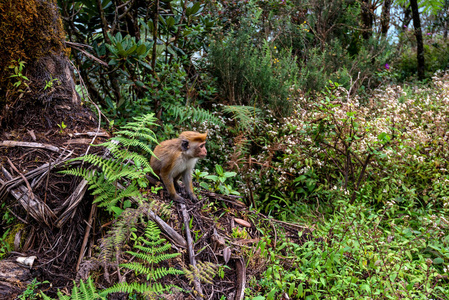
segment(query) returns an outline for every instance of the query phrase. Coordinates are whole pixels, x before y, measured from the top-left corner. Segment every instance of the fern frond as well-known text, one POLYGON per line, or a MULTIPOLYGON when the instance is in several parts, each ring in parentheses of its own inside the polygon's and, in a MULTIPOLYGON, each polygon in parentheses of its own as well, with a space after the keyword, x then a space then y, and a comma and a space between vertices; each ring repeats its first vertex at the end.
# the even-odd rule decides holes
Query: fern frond
MULTIPOLYGON (((160 251, 159 249, 152 251, 152 249, 145 249, 151 254, 148 254, 140 252, 139 253, 131 251, 126 252, 146 262, 151 264, 153 263, 157 264, 161 262, 162 261, 168 260, 176 257, 180 255, 180 253, 167 253, 159 255, 153 255, 155 254, 150 252, 153 252, 160 251)), ((144 247, 136 245, 134 247, 138 249, 142 249, 144 247)), ((165 250, 166 251, 169 249, 165 250)))
MULTIPOLYGON (((110 151, 117 160, 126 162, 127 161, 133 161, 136 165, 137 166, 150 167, 149 159, 145 156, 132 151, 125 150, 118 148, 114 148, 116 149, 109 149, 110 151)), ((150 148, 146 149, 143 150, 149 153, 148 157, 152 157, 153 153, 150 148)))
POLYGON ((101 203, 97 206, 102 207, 106 207, 107 211, 112 211, 112 208, 117 206, 117 203, 121 200, 127 198, 133 197, 139 199, 141 199, 141 193, 137 187, 134 183, 131 183, 125 190, 121 190, 117 195, 112 195, 108 194, 109 198, 108 197, 108 201, 105 201, 105 195, 101 195, 94 200, 94 203, 101 203))
POLYGON ((196 266, 190 265, 189 264, 190 269, 184 268, 183 269, 184 273, 185 271, 185 276, 189 279, 190 285, 194 280, 196 278, 198 278, 203 282, 210 284, 212 284, 212 279, 215 275, 216 273, 217 265, 210 262, 200 262, 202 261, 198 262, 196 266))
POLYGON ((142 238, 139 240, 141 241, 151 248, 143 247, 145 246, 136 245, 136 246, 139 250, 146 251, 147 249, 151 249, 151 253, 156 253, 163 252, 169 249, 169 247, 166 247, 166 241, 167 240, 163 239, 148 241, 142 238), (158 248, 153 248, 161 244, 165 244, 164 245, 158 248))
POLYGON ((104 290, 100 295, 106 295, 110 293, 115 293, 119 292, 126 293, 132 293, 136 292, 142 294, 146 296, 154 296, 160 294, 164 292, 168 292, 175 288, 179 290, 183 290, 182 289, 173 284, 167 285, 163 285, 159 283, 155 283, 151 285, 147 283, 140 283, 134 282, 130 284, 125 282, 123 283, 119 283, 109 288, 104 290))
MULTIPOLYGON (((134 248, 140 252, 134 251, 126 251, 140 261, 138 261, 120 264, 121 267, 129 269, 135 272, 136 274, 145 276, 147 281, 156 281, 165 276, 170 275, 179 275, 184 274, 184 271, 173 268, 155 267, 160 262, 171 259, 182 254, 179 253, 163 253, 170 249, 171 245, 164 240, 160 238, 160 230, 154 222, 148 220, 144 235, 147 238, 140 237, 136 239, 134 248)), ((136 292, 148 296, 148 295, 157 294, 175 287, 174 285, 164 286, 158 283, 152 285, 148 284, 143 285, 135 283, 128 283, 124 282, 113 286, 105 291, 106 293, 119 292, 124 292, 129 293, 136 292)), ((111 237, 118 236, 123 239, 125 232, 131 227, 118 227, 117 230, 111 237)), ((124 216, 129 216, 132 222, 137 222, 138 216, 137 212, 129 211, 124 216)), ((112 243, 117 246, 117 240, 112 243)), ((134 224, 131 228, 135 229, 134 224)))
POLYGON ((81 177, 89 182, 92 178, 93 177, 95 172, 92 170, 87 169, 83 168, 76 168, 74 169, 62 170, 58 173, 69 175, 80 177, 81 177))
POLYGON ((233 118, 236 122, 238 129, 250 130, 262 123, 260 120, 262 118, 263 112, 261 109, 255 107, 249 106, 229 105, 227 106, 223 106, 222 110, 226 113, 231 114, 233 118))
POLYGON ((176 105, 168 103, 163 103, 164 108, 171 114, 176 118, 180 119, 181 122, 192 119, 200 123, 207 121, 211 123, 220 127, 224 127, 224 124, 220 118, 213 114, 209 111, 202 108, 197 107, 189 106, 176 105))
POLYGON ((131 263, 120 264, 120 267, 124 267, 134 271, 138 274, 140 275, 144 275, 146 276, 146 280, 150 280, 152 281, 157 280, 165 276, 170 275, 183 275, 185 271, 175 269, 171 267, 167 269, 162 267, 156 268, 145 266, 138 262, 129 262, 131 263))
MULTIPOLYGON (((71 295, 64 295, 58 290, 57 294, 59 300, 106 300, 105 295, 100 295, 97 290, 95 286, 91 277, 88 277, 85 284, 81 279, 79 283, 79 289, 74 280, 74 285, 72 289, 71 295)), ((47 296, 41 292, 41 296, 42 296, 44 300, 54 300, 47 296)))

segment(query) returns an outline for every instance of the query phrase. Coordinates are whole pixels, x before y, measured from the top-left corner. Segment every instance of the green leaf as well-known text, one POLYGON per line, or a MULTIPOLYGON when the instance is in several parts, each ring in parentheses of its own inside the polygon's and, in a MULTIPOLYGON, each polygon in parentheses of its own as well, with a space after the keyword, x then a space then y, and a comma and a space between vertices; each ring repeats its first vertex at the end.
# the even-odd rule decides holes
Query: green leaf
POLYGON ((289 287, 288 295, 291 296, 295 290, 295 284, 294 282, 290 284, 290 289, 289 287))
POLYGON ((137 55, 142 56, 147 50, 146 46, 143 44, 141 44, 141 45, 137 47, 136 52, 137 55))
POLYGON ((133 45, 132 47, 125 52, 125 55, 128 56, 132 54, 137 48, 137 45, 133 45))
POLYGON ((147 23, 148 27, 151 33, 152 32, 154 31, 154 25, 152 20, 149 20, 147 23))
POLYGON ((211 190, 209 185, 207 183, 203 182, 202 181, 199 185, 202 187, 207 190, 211 190))
POLYGON ((116 44, 116 48, 117 48, 119 53, 122 52, 124 52, 124 49, 121 42, 117 42, 116 44))
POLYGON ((438 257, 433 260, 433 264, 443 264, 444 262, 444 260, 440 257, 438 257))
POLYGON ((171 15, 166 21, 168 27, 171 27, 175 25, 175 20, 171 15))
POLYGON ((215 166, 217 174, 220 176, 222 176, 224 172, 222 166, 218 165, 215 166))
POLYGON ((193 15, 199 12, 199 11, 201 7, 201 3, 199 2, 197 2, 191 7, 190 14, 193 15))
POLYGON ((227 178, 236 176, 238 174, 235 172, 225 172, 224 174, 225 178, 226 176, 227 178))
POLYGON ((297 292, 299 297, 302 297, 303 295, 303 284, 301 283, 298 287, 298 288, 297 292))
POLYGON ((203 178, 209 179, 213 181, 218 181, 219 179, 219 177, 215 175, 208 175, 203 178))

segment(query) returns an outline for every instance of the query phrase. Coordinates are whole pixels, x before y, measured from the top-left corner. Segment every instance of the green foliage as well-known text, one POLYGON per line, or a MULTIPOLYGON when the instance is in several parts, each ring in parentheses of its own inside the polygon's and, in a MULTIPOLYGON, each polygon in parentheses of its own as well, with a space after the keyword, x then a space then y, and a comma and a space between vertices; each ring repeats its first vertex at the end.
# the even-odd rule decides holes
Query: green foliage
POLYGON ((222 127, 225 125, 221 119, 214 115, 209 111, 205 109, 200 108, 196 108, 192 106, 188 106, 176 105, 168 103, 164 103, 163 105, 167 112, 169 114, 175 119, 179 119, 180 122, 183 123, 187 121, 191 122, 191 120, 195 120, 196 123, 202 123, 206 121, 217 126, 222 127))
MULTIPOLYGON (((425 70, 429 76, 439 70, 445 70, 449 68, 449 46, 446 39, 443 38, 441 34, 429 34, 431 35, 424 34, 424 48, 425 70)), ((404 49, 401 54, 396 60, 393 66, 392 72, 397 73, 400 80, 406 80, 411 78, 416 75, 417 69, 417 60, 416 49, 412 46, 415 44, 410 42, 414 36, 412 30, 407 30, 400 34, 400 39, 404 44, 404 49)))
MULTIPOLYGON (((350 48, 345 47, 342 41, 335 39, 326 44, 324 49, 313 48, 309 50, 306 61, 302 67, 297 86, 306 91, 320 91, 324 90, 329 81, 336 82, 343 86, 349 90, 355 79, 358 77, 362 79, 361 83, 370 88, 375 84, 378 84, 377 78, 377 70, 384 69, 385 64, 389 62, 391 63, 392 53, 391 47, 386 40, 379 40, 371 39, 360 44, 357 50, 357 55, 350 53, 350 48), (363 78, 372 78, 377 80, 370 82, 363 82, 363 78)), ((360 83, 352 88, 356 90, 362 85, 360 83)))
POLYGON ((57 124, 60 129, 59 133, 62 134, 64 130, 67 126, 62 120, 61 124, 57 124))
POLYGON ((157 295, 162 293, 171 291, 172 288, 181 289, 174 285, 163 285, 157 281, 163 277, 170 275, 180 275, 185 273, 171 267, 167 268, 163 267, 156 267, 157 264, 174 258, 182 254, 179 253, 166 253, 172 246, 164 239, 160 237, 160 230, 154 222, 149 221, 145 230, 144 236, 136 238, 133 248, 136 250, 126 252, 134 257, 137 261, 121 264, 119 266, 134 271, 136 275, 143 275, 147 283, 127 282, 119 283, 110 288, 106 289, 101 293, 104 295, 115 292, 138 293, 143 295, 149 299, 157 299, 157 295))
POLYGON ((226 182, 228 178, 236 177, 237 173, 235 172, 225 172, 220 165, 215 165, 216 175, 211 175, 207 172, 201 172, 196 169, 195 176, 199 179, 204 178, 209 180, 212 182, 212 186, 211 186, 205 182, 201 182, 200 185, 207 190, 210 190, 215 192, 219 192, 225 195, 240 195, 240 193, 233 189, 232 185, 226 182))
POLYGON ((26 83, 30 80, 23 74, 24 72, 25 62, 19 59, 17 62, 13 61, 13 65, 10 65, 9 68, 13 70, 13 74, 8 77, 15 79, 15 81, 13 85, 18 91, 23 92, 22 87, 28 88, 28 84, 26 83))
POLYGON ((35 291, 38 286, 42 284, 46 284, 49 283, 48 281, 40 282, 39 283, 35 277, 29 285, 28 283, 26 290, 22 292, 22 294, 18 296, 18 299, 21 300, 31 300, 38 299, 37 296, 36 291, 35 291))
POLYGON ((6 202, 0 203, 0 213, 2 217, 0 224, 2 225, 3 231, 2 235, 0 238, 0 261, 5 256, 13 249, 15 234, 17 231, 23 229, 23 225, 16 225, 14 229, 8 228, 15 223, 16 219, 10 212, 7 208, 6 202))
POLYGON ((237 32, 231 32, 223 38, 217 39, 211 43, 208 59, 210 65, 209 67, 212 75, 217 78, 217 85, 222 97, 233 105, 244 105, 251 106, 263 109, 267 107, 278 115, 284 115, 291 111, 292 106, 289 96, 289 89, 295 82, 295 74, 299 73, 295 60, 291 56, 288 51, 280 51, 271 43, 267 41, 260 42, 260 44, 254 44, 250 32, 246 30, 242 30, 237 32))
POLYGON ((255 130, 255 128, 262 126, 263 122, 263 113, 261 109, 255 107, 247 106, 230 105, 226 106, 223 106, 222 110, 227 114, 231 114, 236 124, 236 128, 239 130, 250 131, 250 132, 255 130))
MULTIPOLYGON (((106 296, 103 292, 99 292, 96 288, 94 282, 90 276, 85 283, 81 279, 79 283, 79 288, 74 280, 74 285, 72 290, 71 295, 63 295, 59 289, 57 294, 59 300, 107 300, 106 296)), ((41 291, 41 295, 44 300, 54 300, 47 296, 41 291)))
MULTIPOLYGON (((127 122, 131 117, 150 111, 159 111, 162 103, 167 102, 178 105, 182 95, 183 100, 195 84, 201 84, 196 77, 186 77, 188 70, 194 70, 193 54, 202 50, 206 44, 206 38, 216 24, 216 20, 206 13, 202 2, 160 2, 156 8, 154 4, 144 8, 139 4, 127 7, 126 19, 117 3, 105 0, 99 2, 90 0, 70 1, 59 1, 65 27, 73 42, 90 45, 79 52, 76 46, 73 51, 76 64, 89 88, 90 97, 102 107, 111 119, 116 119, 119 124, 127 122), (111 68, 100 66, 98 57, 102 58, 111 68), (127 32, 126 37, 121 34, 127 32)), ((203 99, 211 95, 199 95, 203 99)))
POLYGON ((263 155, 259 155, 257 162, 248 172, 248 179, 261 188, 259 204, 264 211, 289 214, 293 211, 300 212, 304 203, 311 203, 318 199, 327 203, 342 195, 348 195, 352 201, 359 199, 376 204, 393 201, 402 205, 411 206, 433 205, 437 207, 445 207, 449 195, 443 186, 448 174, 445 161, 447 150, 438 142, 447 125, 443 120, 449 116, 446 103, 447 92, 444 88, 447 84, 444 77, 435 76, 433 85, 423 85, 414 89, 398 86, 389 86, 377 90, 372 99, 368 103, 362 104, 362 99, 349 96, 347 91, 334 82, 329 88, 327 95, 313 102, 306 98, 299 98, 296 114, 285 120, 285 124, 268 124, 264 136, 256 137, 255 141, 262 146, 263 155))
MULTIPOLYGON (((260 288, 265 298, 250 298, 254 299, 276 299, 286 292, 291 299, 398 299, 404 296, 411 299, 444 299, 449 293, 449 286, 442 275, 448 270, 446 265, 449 261, 449 240, 444 233, 448 228, 443 219, 435 216, 428 220, 435 212, 431 210, 408 210, 406 216, 400 206, 394 205, 377 210, 363 203, 351 204, 340 196, 335 212, 327 215, 314 221, 316 226, 312 236, 307 230, 299 233, 299 238, 302 242, 295 242, 281 234, 275 248, 260 247, 261 253, 270 262, 259 280, 251 278, 248 285, 260 288)), ((306 223, 314 211, 307 211, 301 221, 306 223)), ((257 294, 248 290, 248 296, 257 296, 257 294)))
POLYGON ((110 58, 109 65, 115 66, 116 65, 123 67, 137 64, 147 68, 151 70, 151 66, 147 64, 144 60, 148 55, 152 48, 152 43, 140 40, 136 42, 135 37, 131 37, 129 34, 122 38, 122 34, 119 32, 114 36, 109 33, 108 34, 109 39, 112 44, 105 44, 110 52, 110 58))
POLYGON ((0 239, 0 259, 1 259, 9 253, 12 249, 11 245, 8 243, 7 238, 8 237, 10 233, 10 229, 7 229, 2 235, 0 239))
POLYGON ((117 131, 117 136, 111 139, 107 142, 99 145, 107 148, 113 157, 111 158, 102 157, 94 154, 89 154, 70 161, 81 161, 86 162, 96 167, 99 171, 94 171, 83 167, 62 171, 60 173, 83 177, 89 184, 89 189, 93 189, 92 194, 96 196, 94 203, 98 203, 99 207, 105 207, 108 211, 120 214, 122 210, 117 204, 127 198, 133 197, 142 201, 142 196, 139 188, 147 186, 147 180, 145 176, 148 172, 153 172, 150 166, 148 156, 153 154, 148 143, 157 143, 154 133, 149 127, 156 124, 153 114, 149 114, 139 117, 134 117, 134 121, 123 126, 121 130, 117 131), (132 149, 143 151, 143 155, 133 151, 132 149), (117 188, 117 184, 122 186, 125 188, 117 188))

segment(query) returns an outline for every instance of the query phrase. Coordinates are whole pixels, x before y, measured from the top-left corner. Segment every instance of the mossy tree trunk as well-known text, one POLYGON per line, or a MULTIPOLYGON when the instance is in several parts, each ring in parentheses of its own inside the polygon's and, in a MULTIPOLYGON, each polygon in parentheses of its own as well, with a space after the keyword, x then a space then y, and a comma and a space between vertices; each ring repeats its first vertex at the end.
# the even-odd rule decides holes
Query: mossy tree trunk
POLYGON ((33 109, 38 111, 37 107, 52 108, 58 105, 68 107, 79 106, 80 102, 79 96, 76 92, 72 74, 72 70, 68 57, 69 51, 65 45, 65 34, 56 1, 52 0, 0 0, 0 74, 0 128, 10 127, 9 122, 17 122, 19 118, 26 114, 27 110, 33 109))

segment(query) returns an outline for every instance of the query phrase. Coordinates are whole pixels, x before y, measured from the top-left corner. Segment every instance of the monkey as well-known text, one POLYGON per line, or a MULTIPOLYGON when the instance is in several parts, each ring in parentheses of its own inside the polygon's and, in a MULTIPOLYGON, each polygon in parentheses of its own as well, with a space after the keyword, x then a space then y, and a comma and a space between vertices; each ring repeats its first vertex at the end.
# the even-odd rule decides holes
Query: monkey
POLYGON ((154 156, 151 157, 150 164, 153 170, 161 179, 169 193, 172 200, 179 202, 183 202, 183 198, 176 193, 180 189, 178 181, 181 177, 187 191, 188 197, 195 202, 199 199, 193 194, 192 175, 193 169, 198 160, 207 156, 206 141, 207 133, 200 133, 192 131, 185 131, 180 134, 178 138, 164 141, 157 145, 153 152, 154 156))

